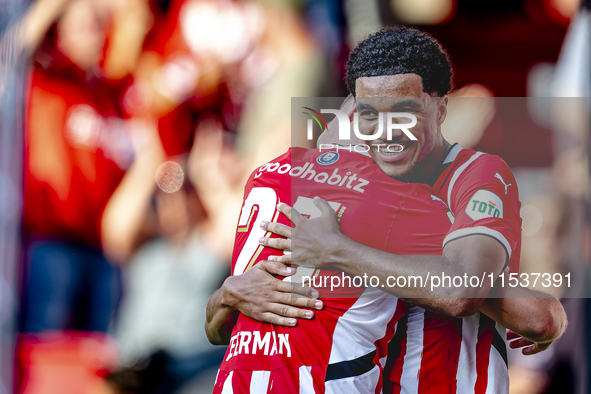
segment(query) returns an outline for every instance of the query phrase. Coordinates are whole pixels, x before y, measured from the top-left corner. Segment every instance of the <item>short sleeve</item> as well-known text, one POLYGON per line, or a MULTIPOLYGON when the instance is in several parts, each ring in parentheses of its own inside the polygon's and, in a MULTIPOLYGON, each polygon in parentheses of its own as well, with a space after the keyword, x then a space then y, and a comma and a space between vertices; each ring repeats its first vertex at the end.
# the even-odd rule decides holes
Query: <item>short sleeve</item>
POLYGON ((513 267, 518 266, 521 235, 521 225, 519 193, 513 173, 502 159, 491 155, 483 155, 464 169, 455 181, 451 182, 448 191, 448 200, 454 216, 454 221, 443 242, 443 248, 449 242, 466 236, 478 234, 489 236, 500 242, 506 251, 508 257, 507 261, 516 260, 510 265, 513 267))

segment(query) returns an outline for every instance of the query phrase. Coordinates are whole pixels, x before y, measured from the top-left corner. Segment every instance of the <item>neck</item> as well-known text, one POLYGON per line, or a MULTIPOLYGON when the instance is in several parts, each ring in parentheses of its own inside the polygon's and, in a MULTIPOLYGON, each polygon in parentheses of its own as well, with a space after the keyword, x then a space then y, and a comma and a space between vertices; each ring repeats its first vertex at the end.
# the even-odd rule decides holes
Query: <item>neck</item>
POLYGON ((419 164, 415 165, 412 171, 404 177, 403 181, 411 183, 421 183, 432 184, 433 178, 440 175, 436 173, 440 167, 440 165, 443 161, 448 153, 451 146, 445 139, 441 138, 441 141, 437 143, 429 154, 428 159, 419 164))
POLYGON ((435 153, 435 147, 433 151, 434 155, 433 156, 437 158, 434 166, 431 173, 428 175, 432 175, 434 171, 436 171, 439 166, 444 160, 445 158, 448 154, 452 146, 453 145, 448 142, 442 138, 441 140, 441 144, 439 144, 438 151, 435 153))

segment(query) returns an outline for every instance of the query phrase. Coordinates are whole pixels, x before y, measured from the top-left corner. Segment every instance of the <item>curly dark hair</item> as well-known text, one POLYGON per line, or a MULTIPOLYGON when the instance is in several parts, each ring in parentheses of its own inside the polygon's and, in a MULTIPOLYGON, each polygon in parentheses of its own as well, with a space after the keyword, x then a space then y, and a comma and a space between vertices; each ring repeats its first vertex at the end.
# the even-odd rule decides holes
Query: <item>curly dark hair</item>
POLYGON ((453 73, 448 54, 436 40, 426 33, 414 29, 404 28, 386 28, 370 35, 358 44, 356 48, 351 52, 347 65, 346 81, 351 92, 355 96, 355 84, 357 79, 361 77, 367 77, 414 73, 422 77, 423 91, 433 96, 443 96, 452 90, 452 79, 453 73))

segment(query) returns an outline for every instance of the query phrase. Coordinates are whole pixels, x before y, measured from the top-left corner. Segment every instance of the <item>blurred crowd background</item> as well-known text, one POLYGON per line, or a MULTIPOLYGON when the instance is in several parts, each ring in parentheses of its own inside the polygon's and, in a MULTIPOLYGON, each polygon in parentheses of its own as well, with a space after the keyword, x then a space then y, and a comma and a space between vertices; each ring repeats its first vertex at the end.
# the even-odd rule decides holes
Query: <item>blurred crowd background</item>
POLYGON ((573 292, 560 293, 571 322, 567 334, 542 355, 527 357, 511 352, 511 393, 590 393, 589 341, 591 308, 589 297, 591 251, 589 149, 591 51, 589 3, 576 0, 274 0, 0 0, 0 349, 0 394, 99 393, 209 393, 225 349, 209 345, 203 330, 206 301, 228 274, 235 226, 246 178, 256 166, 284 152, 291 144, 291 97, 346 96, 343 67, 355 42, 382 27, 403 24, 431 32, 451 54, 456 86, 443 132, 449 141, 501 156, 514 169, 521 192, 523 225, 522 272, 572 272, 573 292))

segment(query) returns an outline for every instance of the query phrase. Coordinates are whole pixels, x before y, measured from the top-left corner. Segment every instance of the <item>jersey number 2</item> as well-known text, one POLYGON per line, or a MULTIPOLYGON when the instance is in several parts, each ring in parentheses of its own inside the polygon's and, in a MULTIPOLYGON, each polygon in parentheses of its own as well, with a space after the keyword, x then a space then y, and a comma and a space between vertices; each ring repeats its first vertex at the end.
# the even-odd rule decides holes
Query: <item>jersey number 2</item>
MULTIPOLYGON (((276 208, 278 201, 276 192, 272 188, 264 187, 254 187, 250 192, 244 203, 240 216, 238 224, 238 232, 250 232, 246 241, 238 257, 234 268, 233 275, 239 275, 243 273, 253 265, 264 247, 259 244, 259 238, 269 236, 271 233, 264 230, 257 226, 252 226, 252 219, 258 211, 257 222, 264 221, 276 222, 279 212, 276 208)), ((315 205, 312 199, 306 197, 298 196, 293 208, 303 215, 307 216, 311 219, 321 216, 321 212, 315 205)), ((333 210, 337 211, 341 205, 340 203, 329 201, 329 204, 333 210)))
MULTIPOLYGON (((277 195, 274 189, 266 187, 254 187, 250 192, 244 203, 240 216, 238 224, 237 232, 248 232, 251 227, 253 218, 258 210, 257 222, 263 221, 276 221, 279 213, 276 209, 277 202, 277 195)), ((233 275, 240 275, 253 265, 262 250, 264 246, 259 244, 259 238, 271 234, 257 226, 253 226, 235 264, 233 275)))

